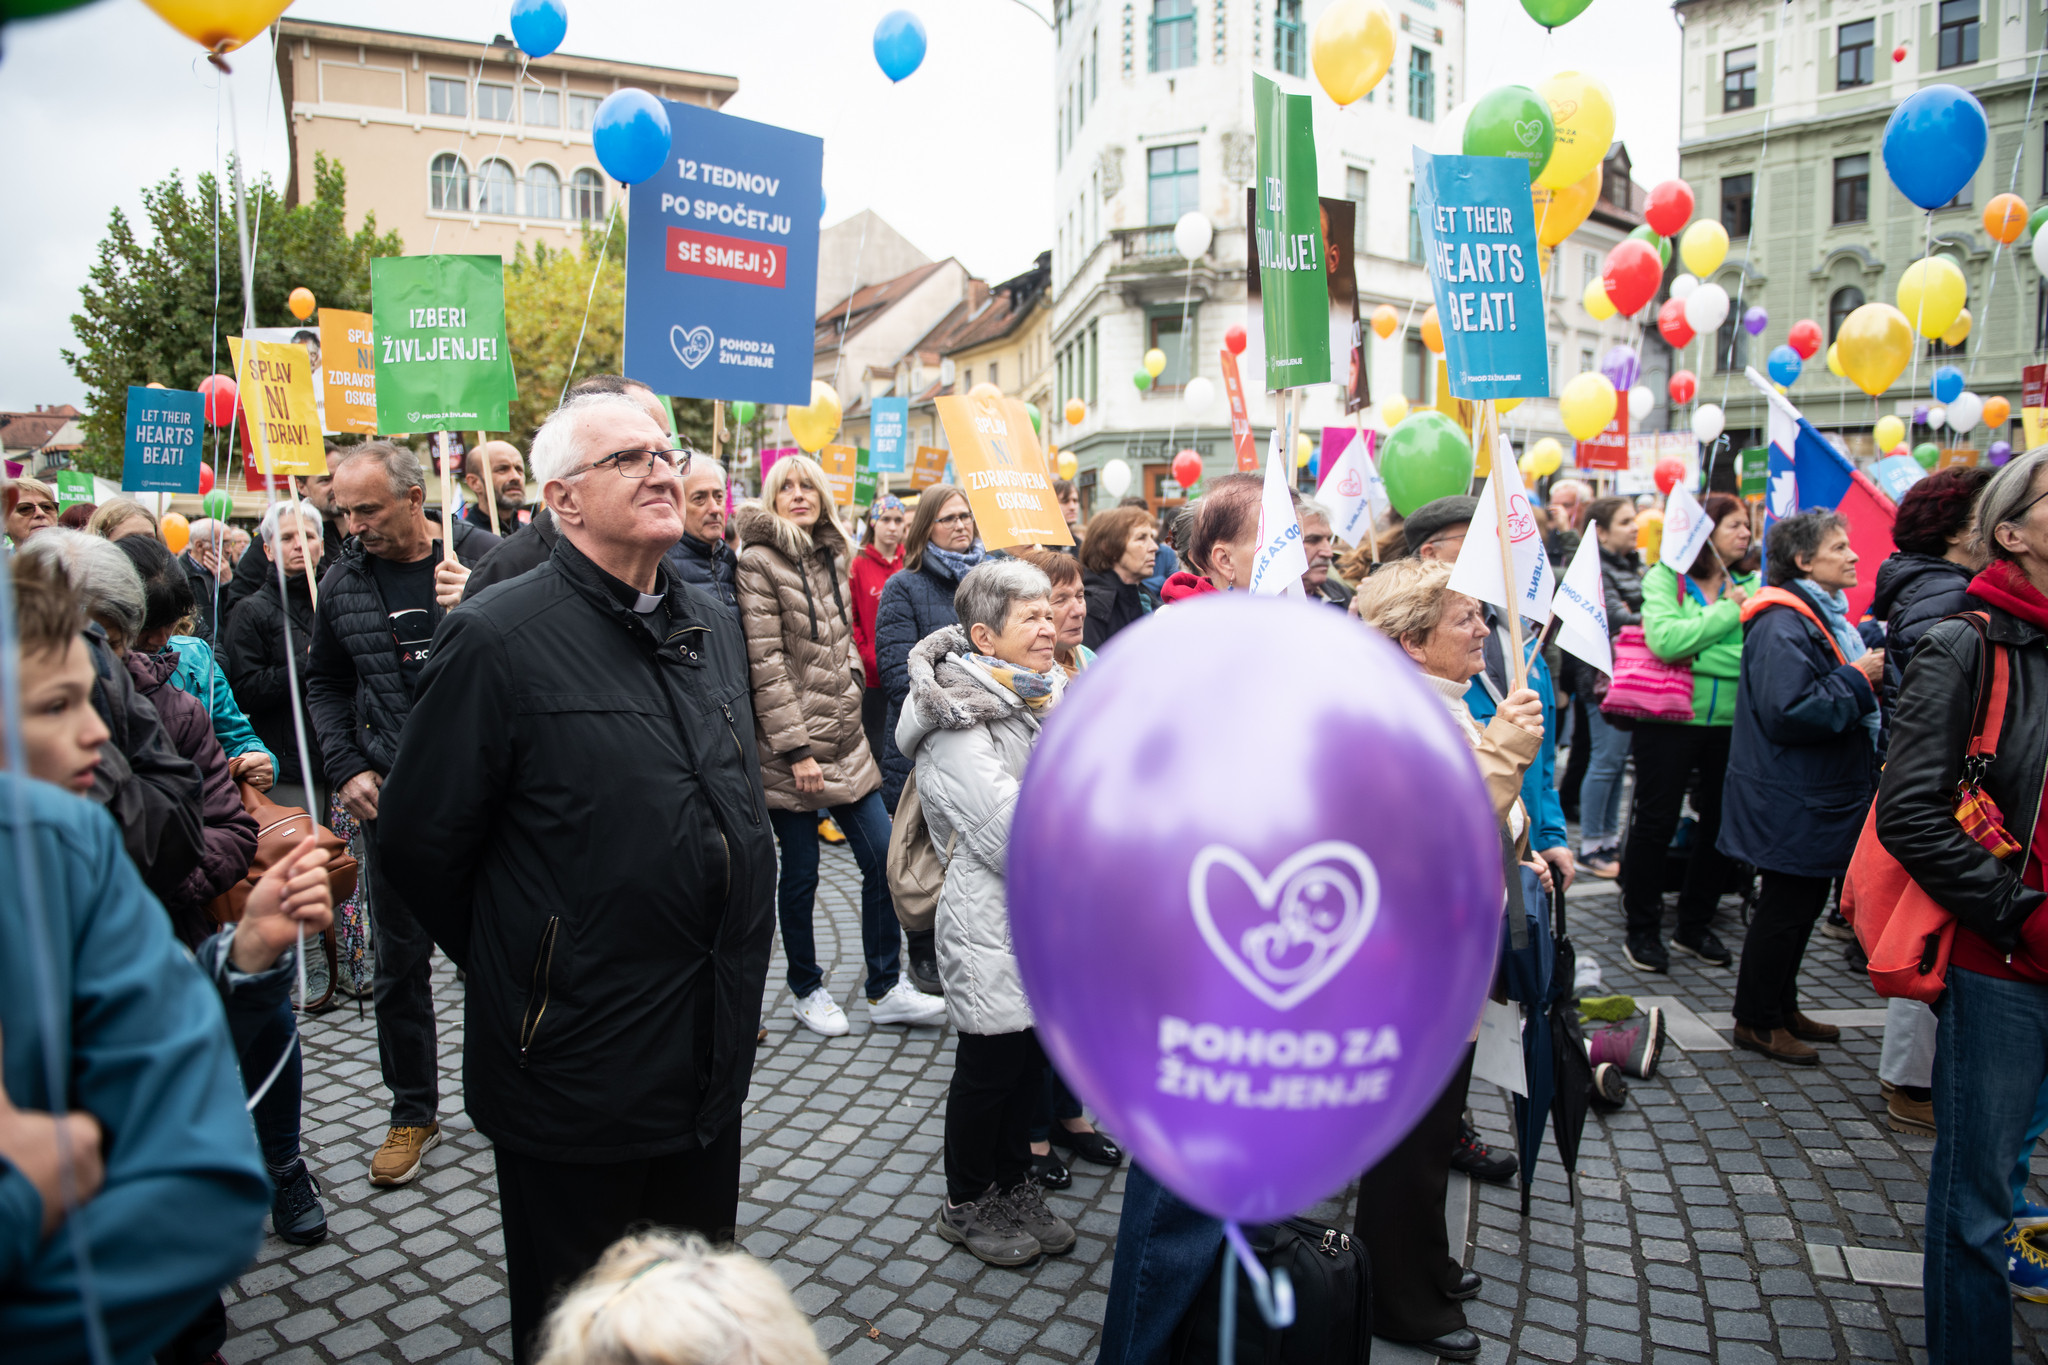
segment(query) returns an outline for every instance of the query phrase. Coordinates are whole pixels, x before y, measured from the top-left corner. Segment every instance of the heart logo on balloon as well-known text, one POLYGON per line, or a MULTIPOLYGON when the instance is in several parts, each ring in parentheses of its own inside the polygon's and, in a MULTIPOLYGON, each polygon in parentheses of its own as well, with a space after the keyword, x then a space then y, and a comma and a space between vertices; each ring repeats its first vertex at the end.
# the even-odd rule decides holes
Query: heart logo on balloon
POLYGON ((1525 148, 1533 148, 1541 139, 1544 129, 1540 121, 1532 120, 1516 120, 1513 126, 1515 136, 1525 148))
POLYGON ((1358 471, 1354 468, 1347 469, 1345 475, 1338 481, 1337 492, 1344 497, 1353 498, 1361 496, 1364 491, 1363 481, 1358 471))
POLYGON ((671 345, 679 359, 688 369, 695 369, 710 355, 715 339, 712 330, 707 326, 701 325, 687 331, 680 325, 673 325, 670 332, 671 345))
POLYGON ((1576 113, 1579 107, 1576 100, 1565 98, 1551 101, 1550 105, 1555 123, 1561 125, 1570 120, 1576 113))
POLYGON ((1198 852, 1189 873, 1189 903, 1197 925, 1213 955, 1249 992, 1275 1009, 1285 1011, 1309 998, 1336 975, 1356 953, 1376 920, 1380 884, 1372 861, 1356 846, 1340 841, 1322 841, 1295 852, 1267 877, 1235 849, 1217 843, 1198 852), (1224 893, 1212 901, 1209 883, 1218 869, 1234 874, 1224 893))

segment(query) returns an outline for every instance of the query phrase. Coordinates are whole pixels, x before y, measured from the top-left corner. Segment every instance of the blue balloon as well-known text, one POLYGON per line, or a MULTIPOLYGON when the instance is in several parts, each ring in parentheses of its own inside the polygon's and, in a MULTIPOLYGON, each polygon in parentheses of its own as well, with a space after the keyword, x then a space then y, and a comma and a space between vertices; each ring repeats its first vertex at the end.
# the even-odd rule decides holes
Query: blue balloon
POLYGON ((1944 404, 1954 401, 1963 392, 1965 385, 1965 376, 1960 368, 1949 364, 1936 369, 1932 382, 1932 392, 1935 399, 1944 404))
POLYGON ((1904 196, 1926 211, 1949 203, 1973 177, 1983 159, 1988 133, 1985 111, 1975 96, 1953 84, 1938 84, 1917 91, 1896 106, 1884 130, 1881 155, 1890 178, 1904 196))
POLYGON ((828 200, 825 192, 821 187, 820 210, 819 215, 821 222, 827 211, 827 206, 828 200))
POLYGON ((908 10, 895 10, 884 16, 877 26, 873 38, 874 55, 882 71, 893 82, 900 82, 918 69, 926 55, 927 45, 926 31, 921 21, 908 10))
POLYGON ((1788 387, 1797 381, 1802 371, 1803 363, 1799 353, 1789 345, 1780 344, 1771 351, 1768 358, 1768 371, 1773 381, 1788 387))
POLYGON ((650 178, 660 167, 671 149, 672 133, 669 119, 660 101, 644 90, 629 87, 617 90, 603 100, 597 113, 592 132, 594 147, 601 164, 613 178, 628 186, 650 178))
POLYGON ((557 50, 565 37, 567 22, 566 8, 561 0, 514 0, 510 17, 513 36, 520 49, 530 58, 544 58, 557 50))

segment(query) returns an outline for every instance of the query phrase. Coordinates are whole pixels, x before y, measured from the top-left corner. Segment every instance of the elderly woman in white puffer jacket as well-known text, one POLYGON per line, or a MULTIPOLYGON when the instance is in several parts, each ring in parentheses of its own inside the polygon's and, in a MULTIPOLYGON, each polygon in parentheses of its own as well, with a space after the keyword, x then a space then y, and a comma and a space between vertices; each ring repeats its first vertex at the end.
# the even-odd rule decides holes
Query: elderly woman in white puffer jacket
POLYGON ((938 963, 949 1016, 958 1033, 956 1063, 947 1105, 945 1160, 948 1191, 935 1223, 938 1233, 992 1265, 1014 1266, 1073 1247, 1074 1229, 1050 1211, 1030 1174, 1029 1131, 1046 1066, 1012 946, 1005 886, 1007 844, 1019 785, 1045 713, 1059 701, 1066 677, 1054 660, 1056 633, 1049 580, 1041 570, 1019 559, 984 562, 965 576, 954 595, 959 625, 934 632, 914 647, 908 658, 909 690, 895 736, 901 752, 913 761, 916 787, 934 848, 946 870, 935 922, 938 963))

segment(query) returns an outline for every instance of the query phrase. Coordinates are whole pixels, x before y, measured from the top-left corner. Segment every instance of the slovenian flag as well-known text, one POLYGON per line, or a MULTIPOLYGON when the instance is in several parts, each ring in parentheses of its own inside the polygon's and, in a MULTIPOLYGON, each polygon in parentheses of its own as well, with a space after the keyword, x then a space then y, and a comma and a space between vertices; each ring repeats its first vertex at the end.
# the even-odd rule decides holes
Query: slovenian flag
POLYGON ((1798 512, 1822 509, 1839 511, 1848 523, 1851 547, 1859 557, 1859 584, 1848 592, 1851 621, 1861 618, 1874 594, 1878 566, 1896 550, 1891 535, 1897 507, 1868 475, 1854 467, 1849 458, 1825 439, 1790 401, 1752 367, 1746 377, 1767 398, 1768 490, 1765 499, 1765 537, 1774 521, 1798 512))

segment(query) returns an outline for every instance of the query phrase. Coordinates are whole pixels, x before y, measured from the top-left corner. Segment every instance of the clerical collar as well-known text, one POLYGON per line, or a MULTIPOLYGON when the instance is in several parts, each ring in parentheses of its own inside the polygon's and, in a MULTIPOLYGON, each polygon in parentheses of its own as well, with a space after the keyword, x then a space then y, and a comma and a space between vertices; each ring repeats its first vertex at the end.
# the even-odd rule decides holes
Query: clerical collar
POLYGON ((663 595, 658 593, 635 593, 636 600, 632 608, 638 614, 649 614, 662 605, 665 599, 663 595))
POLYGON ((666 590, 663 571, 657 567, 657 591, 653 593, 641 593, 637 589, 593 563, 592 567, 605 587, 619 604, 640 615, 646 615, 661 606, 665 600, 666 590))

